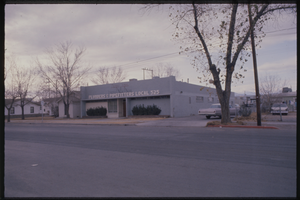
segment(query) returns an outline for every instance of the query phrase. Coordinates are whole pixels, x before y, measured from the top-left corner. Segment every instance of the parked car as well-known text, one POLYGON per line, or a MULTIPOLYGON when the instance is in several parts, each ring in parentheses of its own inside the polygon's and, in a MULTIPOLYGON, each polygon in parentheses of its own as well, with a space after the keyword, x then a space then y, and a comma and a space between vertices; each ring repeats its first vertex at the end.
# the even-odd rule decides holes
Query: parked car
POLYGON ((281 114, 286 115, 288 115, 288 108, 286 104, 278 103, 276 103, 272 105, 271 110, 272 115, 279 114, 280 114, 281 111, 281 114))
POLYGON ((240 109, 240 105, 238 104, 234 104, 234 107, 237 108, 238 111, 240 109))
MULTIPOLYGON (((198 114, 201 115, 205 115, 207 119, 210 119, 211 116, 212 118, 212 116, 221 118, 222 117, 221 112, 221 105, 219 104, 213 104, 209 107, 211 108, 203 109, 199 109, 198 114)), ((236 108, 234 108, 230 105, 229 104, 230 114, 231 116, 235 116, 236 112, 236 108)))

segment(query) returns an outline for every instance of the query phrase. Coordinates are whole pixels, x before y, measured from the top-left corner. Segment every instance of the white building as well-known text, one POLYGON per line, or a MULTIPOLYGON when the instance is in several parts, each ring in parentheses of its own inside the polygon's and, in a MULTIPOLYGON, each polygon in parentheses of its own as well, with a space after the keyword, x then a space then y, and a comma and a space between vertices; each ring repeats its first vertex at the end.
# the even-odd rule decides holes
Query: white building
MULTIPOLYGON (((70 101, 69 110, 70 118, 79 118, 80 116, 80 93, 81 92, 77 91, 72 95, 70 97, 70 101)), ((67 117, 67 115, 64 102, 63 103, 63 98, 59 98, 57 102, 58 104, 59 117, 64 118, 62 117, 67 117)))
MULTIPOLYGON (((45 109, 44 110, 43 112, 40 102, 28 102, 24 107, 24 115, 29 116, 37 116, 41 114, 45 114, 47 113, 45 109)), ((10 116, 13 117, 18 117, 22 115, 22 109, 20 105, 20 100, 18 99, 16 99, 13 105, 13 106, 10 111, 10 116)), ((5 104, 9 106, 11 102, 11 99, 5 99, 5 104)), ((8 114, 8 111, 6 107, 5 108, 5 116, 9 115, 8 114)))

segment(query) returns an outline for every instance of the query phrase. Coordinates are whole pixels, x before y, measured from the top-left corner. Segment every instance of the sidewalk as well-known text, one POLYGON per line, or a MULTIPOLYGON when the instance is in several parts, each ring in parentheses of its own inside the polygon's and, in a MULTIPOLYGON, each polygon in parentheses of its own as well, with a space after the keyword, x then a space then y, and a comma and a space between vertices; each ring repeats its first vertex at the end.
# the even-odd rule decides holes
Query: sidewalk
MULTIPOLYGON (((112 125, 135 126, 145 126, 168 127, 179 127, 183 126, 188 127, 206 127, 207 123, 213 121, 220 121, 220 119, 214 119, 206 120, 201 116, 194 116, 175 118, 157 118, 159 117, 151 118, 121 118, 113 119, 103 118, 81 119, 52 118, 51 117, 39 118, 28 118, 24 120, 18 119, 11 119, 11 123, 20 123, 35 124, 39 123, 48 124, 71 124, 86 125, 90 124, 95 125, 112 125)), ((253 121, 243 121, 245 125, 221 125, 209 126, 212 127, 228 127, 235 128, 233 127, 244 128, 281 128, 296 129, 297 124, 296 113, 292 113, 287 116, 282 116, 283 121, 278 121, 280 118, 280 116, 266 115, 268 116, 262 116, 262 126, 257 126, 257 122, 253 121)), ((231 122, 235 122, 233 118, 231 122)))

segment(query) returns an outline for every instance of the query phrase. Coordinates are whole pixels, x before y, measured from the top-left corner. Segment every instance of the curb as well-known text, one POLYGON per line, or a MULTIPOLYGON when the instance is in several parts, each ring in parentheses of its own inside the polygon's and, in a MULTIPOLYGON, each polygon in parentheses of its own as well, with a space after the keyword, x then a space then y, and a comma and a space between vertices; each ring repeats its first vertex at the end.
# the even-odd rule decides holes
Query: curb
POLYGON ((278 129, 280 128, 268 126, 249 126, 239 125, 241 126, 237 125, 208 125, 205 127, 218 127, 223 128, 221 127, 230 128, 252 128, 267 129, 278 129))

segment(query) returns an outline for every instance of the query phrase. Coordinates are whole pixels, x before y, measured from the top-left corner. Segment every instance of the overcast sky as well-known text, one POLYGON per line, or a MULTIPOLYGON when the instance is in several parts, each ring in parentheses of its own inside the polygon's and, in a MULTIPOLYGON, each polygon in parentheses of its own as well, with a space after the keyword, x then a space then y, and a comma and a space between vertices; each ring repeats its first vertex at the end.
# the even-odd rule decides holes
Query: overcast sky
MULTIPOLYGON (((42 5, 5 5, 5 41, 6 55, 15 55, 18 59, 19 66, 30 66, 35 57, 44 58, 46 49, 55 44, 69 40, 76 46, 85 46, 87 50, 84 60, 94 67, 89 74, 90 79, 99 66, 121 66, 127 74, 127 80, 132 78, 143 79, 143 68, 152 68, 158 63, 169 63, 179 70, 181 75, 177 80, 182 80, 199 85, 199 81, 197 77, 202 75, 193 69, 189 59, 184 55, 178 55, 180 45, 171 39, 174 28, 168 16, 168 5, 164 5, 159 11, 155 10, 146 14, 140 9, 143 5, 42 5)), ((296 45, 296 25, 292 18, 283 16, 278 20, 278 24, 266 27, 267 36, 261 44, 262 48, 257 50, 257 58, 260 77, 270 74, 276 74, 289 81, 286 86, 291 87, 294 92, 297 88, 296 45)), ((243 84, 239 82, 232 85, 232 92, 250 94, 255 92, 252 57, 245 67, 248 71, 244 73, 246 77, 243 84)), ((86 82, 92 85, 88 78, 86 82)), ((150 78, 149 73, 146 78, 150 78)))

